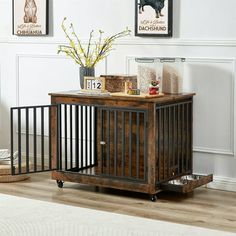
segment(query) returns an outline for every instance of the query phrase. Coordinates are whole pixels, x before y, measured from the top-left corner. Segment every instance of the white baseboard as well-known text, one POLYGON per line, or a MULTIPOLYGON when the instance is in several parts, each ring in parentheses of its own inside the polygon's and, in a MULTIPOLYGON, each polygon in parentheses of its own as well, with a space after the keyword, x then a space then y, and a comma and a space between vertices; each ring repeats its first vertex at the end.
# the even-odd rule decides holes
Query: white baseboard
POLYGON ((213 182, 212 182, 208 184, 207 183, 207 188, 228 191, 236 192, 236 178, 231 178, 219 176, 214 176, 213 178, 213 182))

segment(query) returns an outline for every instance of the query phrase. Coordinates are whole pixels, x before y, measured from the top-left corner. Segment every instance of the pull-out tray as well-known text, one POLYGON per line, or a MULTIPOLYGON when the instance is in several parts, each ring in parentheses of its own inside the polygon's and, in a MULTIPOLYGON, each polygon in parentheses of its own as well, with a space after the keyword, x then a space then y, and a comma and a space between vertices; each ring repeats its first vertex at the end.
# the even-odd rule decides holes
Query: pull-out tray
POLYGON ((191 192, 196 188, 206 184, 213 181, 213 176, 212 174, 208 175, 202 175, 193 174, 189 175, 185 175, 179 178, 172 180, 162 184, 161 187, 162 190, 167 190, 177 192, 186 193, 191 192))

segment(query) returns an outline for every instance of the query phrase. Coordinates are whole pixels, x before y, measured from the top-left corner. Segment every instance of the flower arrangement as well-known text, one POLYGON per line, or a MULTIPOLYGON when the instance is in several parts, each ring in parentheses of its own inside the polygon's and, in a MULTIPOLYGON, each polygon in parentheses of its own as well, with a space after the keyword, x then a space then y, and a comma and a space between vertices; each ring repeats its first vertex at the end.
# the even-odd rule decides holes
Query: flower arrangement
POLYGON ((99 36, 98 40, 93 42, 93 36, 94 30, 91 31, 88 43, 86 47, 83 47, 81 41, 75 32, 73 24, 71 22, 70 27, 71 31, 69 33, 65 25, 66 17, 63 20, 61 27, 65 34, 69 42, 69 45, 59 45, 58 54, 60 53, 64 53, 68 56, 70 57, 78 64, 82 67, 86 67, 93 68, 100 61, 109 55, 110 52, 115 41, 116 40, 123 37, 130 35, 131 29, 130 31, 127 27, 125 30, 118 33, 109 37, 103 38, 104 31, 99 30, 99 36))

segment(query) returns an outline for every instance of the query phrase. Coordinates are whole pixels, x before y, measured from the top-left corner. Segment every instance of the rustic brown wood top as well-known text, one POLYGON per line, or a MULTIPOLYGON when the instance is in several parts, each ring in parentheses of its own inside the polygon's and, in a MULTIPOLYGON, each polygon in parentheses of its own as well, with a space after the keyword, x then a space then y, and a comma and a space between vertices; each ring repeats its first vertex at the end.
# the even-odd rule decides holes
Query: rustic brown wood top
POLYGON ((166 94, 162 97, 156 98, 141 98, 133 97, 135 98, 129 97, 125 97, 121 96, 121 97, 116 96, 116 97, 108 95, 100 96, 102 95, 95 95, 79 94, 79 91, 77 90, 70 90, 72 91, 55 92, 49 93, 50 96, 55 97, 67 97, 84 99, 98 100, 96 99, 102 100, 131 101, 141 102, 158 103, 162 103, 185 99, 193 97, 196 94, 194 93, 185 93, 176 95, 172 94, 166 94))

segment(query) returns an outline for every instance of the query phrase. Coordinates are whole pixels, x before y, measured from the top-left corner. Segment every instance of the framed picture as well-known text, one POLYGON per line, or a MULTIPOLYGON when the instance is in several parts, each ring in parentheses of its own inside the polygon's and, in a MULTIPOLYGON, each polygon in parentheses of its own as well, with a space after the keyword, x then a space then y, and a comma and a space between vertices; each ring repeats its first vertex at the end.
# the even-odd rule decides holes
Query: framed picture
POLYGON ((167 37, 171 37, 172 35, 173 8, 173 0, 135 0, 135 35, 138 36, 146 36, 167 37))
POLYGON ((50 0, 12 0, 13 2, 13 33, 14 35, 23 36, 38 36, 47 35, 48 33, 48 1, 50 0))
POLYGON ((101 77, 84 77, 84 90, 92 91, 90 90, 104 92, 105 90, 105 78, 101 77))

